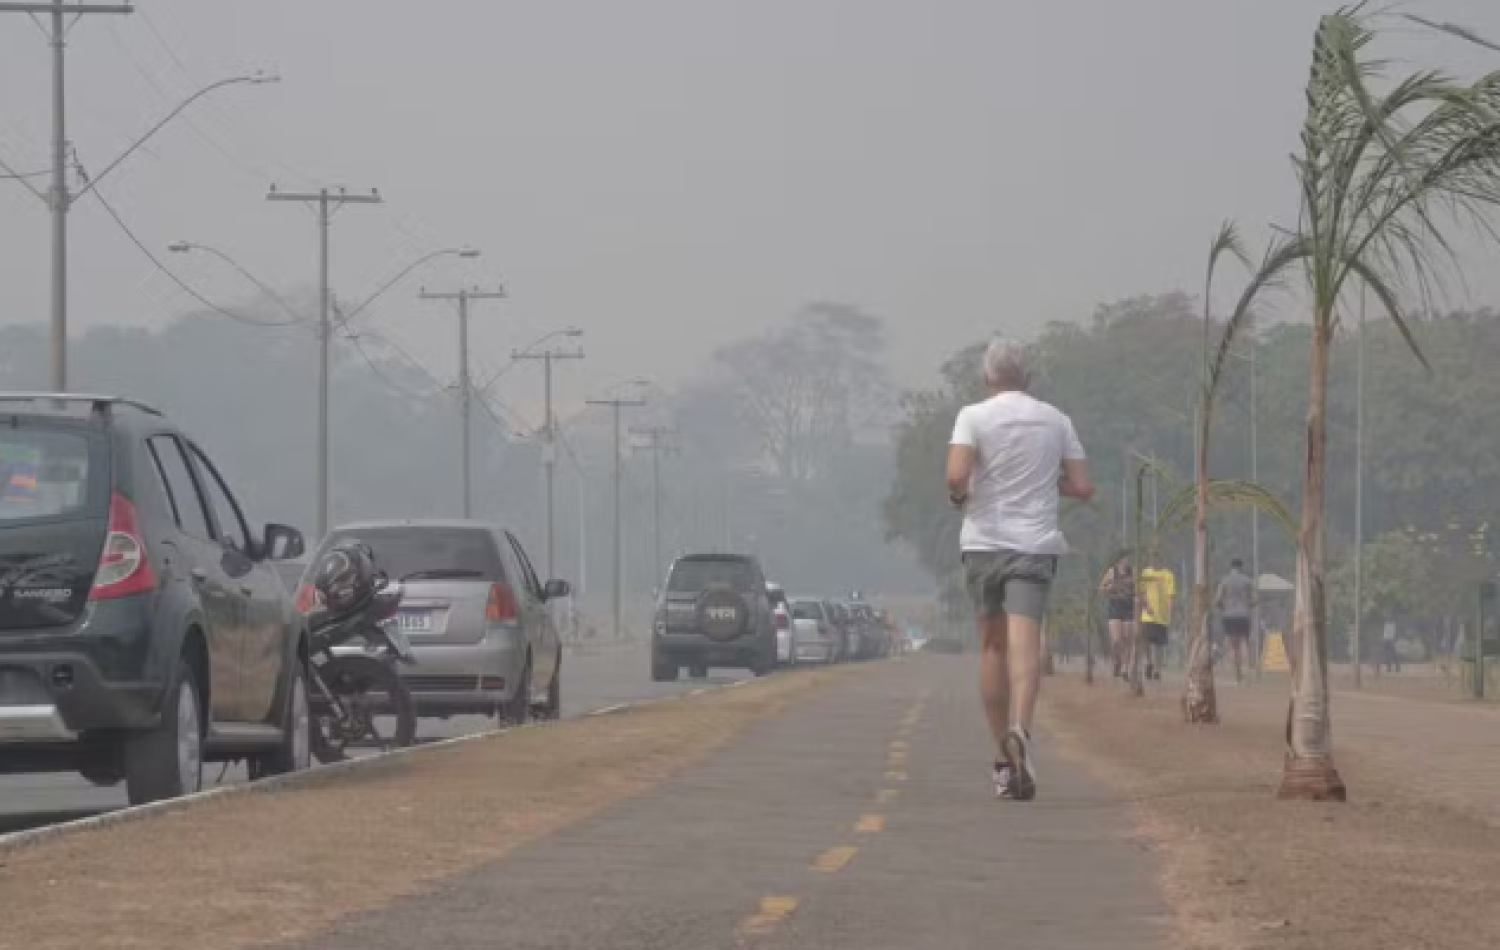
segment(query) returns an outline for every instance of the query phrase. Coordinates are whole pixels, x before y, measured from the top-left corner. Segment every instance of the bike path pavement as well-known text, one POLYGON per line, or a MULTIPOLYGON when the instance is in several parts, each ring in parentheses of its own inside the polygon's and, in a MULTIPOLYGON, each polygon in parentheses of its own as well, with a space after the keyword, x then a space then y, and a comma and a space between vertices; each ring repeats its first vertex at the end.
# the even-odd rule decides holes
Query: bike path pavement
POLYGON ((525 846, 510 856, 283 948, 374 950, 412 947, 613 950, 708 950, 712 948, 993 948, 997 946, 1131 950, 1165 945, 1167 920, 1149 856, 1131 843, 1126 808, 1039 738, 1040 797, 1032 803, 996 802, 988 781, 989 742, 978 709, 972 658, 921 656, 885 663, 762 722, 652 790, 525 846))

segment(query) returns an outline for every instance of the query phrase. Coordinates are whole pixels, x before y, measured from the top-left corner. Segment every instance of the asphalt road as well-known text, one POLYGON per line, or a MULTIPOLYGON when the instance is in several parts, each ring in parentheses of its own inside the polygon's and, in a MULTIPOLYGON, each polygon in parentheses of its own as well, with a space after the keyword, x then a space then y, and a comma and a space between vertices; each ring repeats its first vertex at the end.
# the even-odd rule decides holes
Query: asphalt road
MULTIPOLYGON (((623 703, 691 690, 709 684, 731 682, 747 675, 743 671, 713 670, 708 681, 683 679, 669 684, 656 684, 650 680, 648 657, 643 648, 571 655, 564 659, 563 711, 566 718, 623 703)), ((127 804, 123 787, 98 788, 70 773, 0 777, 0 835, 122 808, 127 804)), ((422 720, 418 728, 418 741, 456 737, 493 728, 493 721, 483 717, 462 717, 449 720, 422 720)), ((243 767, 231 768, 220 777, 221 765, 206 768, 206 785, 245 781, 243 767)))
POLYGON ((1153 885, 1156 868, 1149 853, 1132 840, 1129 808, 1038 734, 1039 794, 1033 803, 996 802, 989 782, 991 746, 975 695, 973 665, 963 657, 938 657, 876 664, 753 724, 725 745, 644 793, 634 794, 470 871, 444 877, 372 912, 352 915, 279 950, 405 950, 417 946, 522 950, 869 950, 1109 947, 1113 950, 1154 950, 1165 945, 1167 913, 1153 885))

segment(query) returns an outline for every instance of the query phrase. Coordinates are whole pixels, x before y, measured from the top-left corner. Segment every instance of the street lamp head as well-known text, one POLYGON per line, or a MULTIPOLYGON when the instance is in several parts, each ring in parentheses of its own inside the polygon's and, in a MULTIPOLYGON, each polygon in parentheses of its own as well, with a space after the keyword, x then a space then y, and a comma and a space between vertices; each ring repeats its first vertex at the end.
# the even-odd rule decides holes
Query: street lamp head
POLYGON ((561 335, 572 338, 577 338, 583 336, 584 332, 581 328, 573 327, 569 327, 562 330, 561 335))
POLYGON ((187 253, 193 249, 193 245, 187 241, 175 241, 168 245, 168 251, 174 253, 187 253))
POLYGON ((278 72, 271 70, 259 69, 251 72, 245 78, 250 84, 258 84, 277 83, 281 81, 281 77, 278 72))
POLYGON ((482 256, 479 249, 468 246, 458 248, 456 252, 459 257, 465 259, 474 259, 482 256))

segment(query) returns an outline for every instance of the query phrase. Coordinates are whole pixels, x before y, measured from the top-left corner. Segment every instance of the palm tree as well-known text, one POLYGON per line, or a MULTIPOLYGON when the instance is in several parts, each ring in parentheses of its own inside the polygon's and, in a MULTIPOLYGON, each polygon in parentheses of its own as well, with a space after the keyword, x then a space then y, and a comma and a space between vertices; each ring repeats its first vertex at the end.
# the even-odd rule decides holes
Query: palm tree
POLYGON ((1361 4, 1322 17, 1316 30, 1299 154, 1293 159, 1302 198, 1298 225, 1274 243, 1238 303, 1229 323, 1242 321, 1257 294, 1299 267, 1306 279, 1312 326, 1302 505, 1298 526, 1295 604, 1292 626, 1293 679, 1286 731, 1287 752, 1280 798, 1343 800, 1347 791, 1334 763, 1328 693, 1324 539, 1326 415, 1330 350, 1339 321, 1340 299, 1353 280, 1374 294, 1419 360, 1426 363, 1413 337, 1402 291, 1427 301, 1455 259, 1443 224, 1461 220, 1489 229, 1484 215, 1500 198, 1500 73, 1466 85, 1434 71, 1417 72, 1377 92, 1385 63, 1361 58, 1375 37, 1361 4))
MULTIPOLYGON (((1249 269, 1252 265, 1233 222, 1225 222, 1211 243, 1205 277, 1200 404, 1196 414, 1195 479, 1196 501, 1194 579, 1187 675, 1182 702, 1184 717, 1190 723, 1214 724, 1219 721, 1212 664, 1212 652, 1208 647, 1208 471, 1209 443, 1215 396, 1223 363, 1221 359, 1210 365, 1211 295, 1217 265, 1224 254, 1231 254, 1249 269)), ((1227 346, 1236 327, 1226 326, 1221 348, 1227 346)))

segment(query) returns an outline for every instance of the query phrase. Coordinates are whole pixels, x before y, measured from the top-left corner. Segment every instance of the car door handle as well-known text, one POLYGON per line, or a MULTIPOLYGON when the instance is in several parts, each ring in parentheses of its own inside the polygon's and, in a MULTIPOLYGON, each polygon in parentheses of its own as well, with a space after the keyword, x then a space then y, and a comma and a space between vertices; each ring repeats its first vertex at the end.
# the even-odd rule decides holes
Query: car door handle
POLYGON ((205 583, 208 578, 207 572, 200 568, 194 568, 189 572, 193 580, 198 583, 205 583))
POLYGON ((240 586, 240 592, 245 596, 249 597, 254 595, 254 587, 247 585, 240 586))

